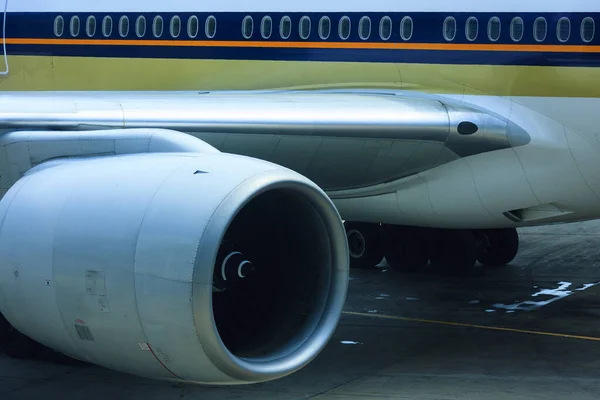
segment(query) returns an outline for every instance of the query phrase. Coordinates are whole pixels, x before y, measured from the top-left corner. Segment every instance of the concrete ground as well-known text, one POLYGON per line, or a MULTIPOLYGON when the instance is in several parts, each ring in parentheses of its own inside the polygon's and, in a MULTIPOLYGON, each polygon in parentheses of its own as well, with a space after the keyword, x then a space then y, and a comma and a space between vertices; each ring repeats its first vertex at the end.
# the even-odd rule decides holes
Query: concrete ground
POLYGON ((324 352, 307 368, 289 377, 270 383, 231 388, 212 388, 169 384, 137 378, 91 366, 63 366, 31 361, 12 360, 0 355, 0 399, 145 399, 259 399, 264 400, 311 399, 325 400, 376 399, 452 399, 469 400, 572 399, 583 400, 600 398, 600 283, 600 221, 521 230, 522 245, 519 256, 510 266, 500 269, 481 269, 469 278, 441 277, 429 272, 414 275, 400 274, 383 267, 370 271, 352 271, 346 311, 334 338, 324 352))

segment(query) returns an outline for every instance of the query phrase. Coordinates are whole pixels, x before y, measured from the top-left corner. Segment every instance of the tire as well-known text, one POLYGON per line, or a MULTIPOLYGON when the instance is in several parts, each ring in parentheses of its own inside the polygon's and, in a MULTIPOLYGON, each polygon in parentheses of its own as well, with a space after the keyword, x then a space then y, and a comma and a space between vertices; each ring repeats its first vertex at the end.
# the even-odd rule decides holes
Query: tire
POLYGON ((481 232, 480 245, 478 251, 477 260, 483 265, 489 267, 497 267, 504 266, 512 262, 518 253, 519 245, 518 231, 514 228, 486 230, 481 232))
POLYGON ((384 255, 390 267, 396 271, 413 273, 423 269, 427 264, 429 260, 428 243, 428 237, 422 229, 392 225, 384 226, 383 230, 385 237, 385 250, 384 255))
POLYGON ((0 351, 4 352, 9 358, 24 359, 33 359, 51 362, 56 364, 69 365, 86 365, 86 363, 75 359, 46 347, 24 335, 17 330, 0 314, 0 351))
POLYGON ((383 249, 381 228, 379 224, 369 223, 347 222, 344 224, 346 231, 350 253, 350 268, 365 269, 373 268, 383 260, 383 249))
POLYGON ((11 326, 8 331, 2 344, 2 348, 5 354, 11 358, 24 359, 36 359, 42 350, 43 346, 15 329, 11 326))
POLYGON ((475 236, 471 230, 441 230, 433 234, 430 246, 430 258, 431 262, 437 270, 445 275, 466 275, 472 272, 474 266, 477 260, 477 241, 475 236))

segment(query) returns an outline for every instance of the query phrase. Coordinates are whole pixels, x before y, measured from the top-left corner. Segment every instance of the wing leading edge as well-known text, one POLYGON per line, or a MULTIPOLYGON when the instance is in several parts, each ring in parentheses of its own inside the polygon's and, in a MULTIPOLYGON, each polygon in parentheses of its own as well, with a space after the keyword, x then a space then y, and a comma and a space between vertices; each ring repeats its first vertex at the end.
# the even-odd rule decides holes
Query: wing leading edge
MULTIPOLYGON (((463 157, 527 144, 530 140, 528 133, 507 119, 460 104, 408 95, 300 92, 215 93, 181 94, 91 94, 51 93, 6 94, 0 98, 0 129, 7 131, 22 130, 46 132, 26 140, 44 141, 69 138, 57 132, 72 132, 73 137, 82 137, 80 131, 143 128, 169 129, 190 134, 203 140, 221 151, 259 158, 285 166, 308 177, 328 191, 358 189, 389 182, 421 172, 463 157)), ((68 155, 70 146, 63 146, 55 155, 45 150, 48 158, 87 155, 81 148, 68 155)), ((129 131, 122 131, 118 134, 125 139, 129 131)))

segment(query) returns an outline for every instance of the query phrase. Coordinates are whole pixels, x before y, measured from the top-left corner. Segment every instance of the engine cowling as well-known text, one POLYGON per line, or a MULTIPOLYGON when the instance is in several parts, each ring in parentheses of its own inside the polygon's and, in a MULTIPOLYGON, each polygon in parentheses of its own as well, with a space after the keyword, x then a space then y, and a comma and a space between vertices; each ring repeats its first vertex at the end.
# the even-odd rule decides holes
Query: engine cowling
POLYGON ((334 332, 345 300, 348 274, 348 256, 346 240, 340 217, 329 198, 313 183, 297 173, 265 161, 227 154, 173 154, 130 155, 41 164, 22 177, 0 201, 0 310, 17 330, 56 351, 108 368, 149 378, 212 384, 254 383, 279 378, 302 368, 318 355, 334 332))

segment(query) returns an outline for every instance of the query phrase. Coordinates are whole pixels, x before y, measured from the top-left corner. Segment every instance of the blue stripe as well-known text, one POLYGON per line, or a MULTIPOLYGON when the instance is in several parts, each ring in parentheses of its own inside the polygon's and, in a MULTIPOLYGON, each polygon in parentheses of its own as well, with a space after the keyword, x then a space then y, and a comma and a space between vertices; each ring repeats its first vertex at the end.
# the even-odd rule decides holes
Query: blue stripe
MULTIPOLYGON (((443 37, 443 22, 449 15, 457 19, 457 34, 452 43, 464 44, 473 43, 482 44, 491 43, 487 36, 487 23, 491 17, 499 17, 502 26, 500 39, 493 43, 504 44, 514 44, 509 35, 510 22, 516 17, 521 17, 524 22, 524 38, 517 44, 539 44, 533 38, 533 25, 536 18, 543 17, 547 20, 548 30, 547 37, 542 44, 577 45, 600 45, 600 13, 428 13, 247 13, 224 13, 93 13, 61 13, 65 21, 65 32, 62 37, 69 38, 69 19, 74 16, 79 16, 81 23, 80 39, 89 38, 85 33, 85 22, 88 16, 95 15, 97 23, 97 30, 93 38, 102 39, 101 24, 103 18, 108 15, 113 19, 113 30, 110 39, 123 39, 118 33, 118 19, 124 15, 128 17, 130 22, 129 35, 124 39, 137 39, 134 28, 136 18, 141 15, 145 16, 147 21, 146 35, 142 39, 155 39, 151 31, 151 23, 155 16, 159 15, 163 17, 164 27, 161 39, 171 39, 168 28, 170 19, 177 14, 181 18, 182 28, 179 40, 201 40, 206 38, 204 34, 204 20, 210 15, 214 15, 219 23, 215 40, 244 40, 241 30, 242 22, 245 16, 250 15, 254 20, 254 30, 251 40, 263 40, 259 31, 260 21, 266 14, 273 18, 273 34, 270 40, 279 40, 279 22, 282 16, 289 16, 292 21, 292 34, 288 41, 301 40, 298 30, 299 21, 304 16, 310 16, 312 24, 311 33, 307 41, 320 41, 317 30, 318 22, 323 15, 331 18, 332 33, 328 41, 341 41, 337 34, 337 23, 342 16, 348 16, 351 20, 352 30, 350 38, 345 41, 364 42, 358 35, 358 23, 363 16, 369 16, 372 22, 371 37, 365 42, 384 42, 379 36, 379 22, 383 16, 389 16, 393 23, 392 37, 387 42, 403 42, 399 33, 400 20, 409 15, 414 21, 414 32, 410 42, 419 43, 447 43, 443 37), (586 17, 592 17, 596 22, 596 34, 592 43, 586 43, 581 39, 580 30, 581 22, 586 17), (567 43, 559 42, 556 34, 557 22, 562 17, 568 17, 571 22, 571 37, 567 43), (479 20, 479 35, 475 41, 467 41, 465 33, 465 24, 468 18, 473 16, 479 20), (192 15, 196 15, 201 23, 198 37, 191 39, 187 36, 187 21, 192 15)), ((7 17, 7 36, 15 38, 55 38, 53 27, 56 13, 9 13, 7 17)))
POLYGON ((413 50, 361 49, 306 49, 284 48, 193 47, 107 46, 73 46, 9 45, 7 49, 8 54, 98 57, 190 59, 258 60, 307 61, 338 62, 420 63, 429 64, 506 65, 539 66, 575 66, 600 67, 600 58, 598 54, 584 53, 547 53, 480 51, 447 51, 413 50))
MULTIPOLYGON (((292 33, 288 41, 306 41, 323 42, 318 33, 318 22, 324 14, 331 19, 331 33, 328 42, 405 42, 400 36, 400 21, 407 15, 413 19, 413 34, 409 43, 497 44, 536 45, 600 45, 600 13, 437 13, 214 13, 110 13, 106 14, 62 13, 65 23, 62 38, 72 38, 69 32, 69 19, 76 14, 80 19, 80 32, 77 39, 90 39, 85 32, 85 21, 90 14, 96 16, 96 34, 91 38, 102 39, 102 20, 107 14, 113 18, 112 40, 138 39, 135 33, 135 19, 142 14, 146 17, 146 35, 141 39, 156 39, 152 33, 152 20, 157 15, 162 15, 164 22, 162 40, 172 39, 169 33, 169 22, 172 16, 177 15, 181 18, 181 33, 177 40, 207 40, 204 30, 204 20, 210 15, 217 17, 217 33, 213 41, 243 41, 241 25, 245 16, 249 15, 254 18, 254 29, 251 41, 265 41, 260 34, 260 20, 267 14, 273 19, 273 32, 270 41, 282 41, 279 36, 279 21, 285 14, 292 19, 292 33), (592 17, 596 22, 596 35, 591 43, 585 43, 580 36, 581 21, 586 17, 592 17), (548 32, 543 43, 535 42, 533 35, 533 24, 537 17, 546 17, 548 32), (557 22, 562 17, 568 17, 571 22, 571 34, 568 43, 561 43, 557 37, 557 22), (517 44, 511 40, 509 32, 512 19, 518 16, 524 20, 524 37, 517 44), (456 39, 448 43, 443 36, 443 22, 449 15, 457 19, 456 39), (487 33, 487 25, 490 17, 499 17, 502 27, 499 41, 490 42, 487 33), (479 19, 479 33, 477 39, 471 42, 466 39, 465 24, 468 18, 473 16, 479 19), (338 37, 338 21, 343 15, 351 18, 351 37, 343 41, 338 37), (379 35, 379 22, 383 16, 389 16, 393 22, 391 38, 387 41, 382 40, 379 35), (358 35, 359 20, 366 15, 371 18, 371 38, 362 41, 358 35), (298 25, 304 15, 311 17, 311 34, 307 40, 300 39, 298 25), (194 39, 189 39, 187 32, 187 21, 193 14, 199 18, 199 35, 194 39), (123 14, 129 17, 129 35, 123 39, 118 32, 118 21, 123 14)), ((571 66, 600 66, 600 53, 549 53, 469 51, 448 51, 357 49, 319 49, 198 47, 98 46, 46 45, 8 45, 7 52, 14 55, 41 55, 103 57, 212 59, 281 60, 306 61, 347 61, 404 63, 518 65, 571 66)), ((54 20, 57 13, 10 13, 7 17, 7 38, 54 38, 54 20)))

